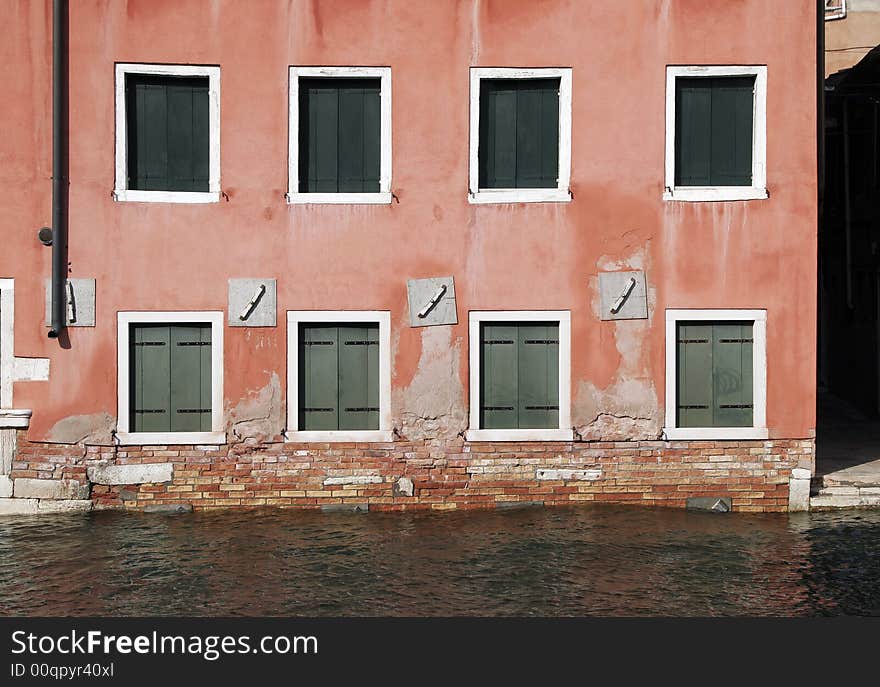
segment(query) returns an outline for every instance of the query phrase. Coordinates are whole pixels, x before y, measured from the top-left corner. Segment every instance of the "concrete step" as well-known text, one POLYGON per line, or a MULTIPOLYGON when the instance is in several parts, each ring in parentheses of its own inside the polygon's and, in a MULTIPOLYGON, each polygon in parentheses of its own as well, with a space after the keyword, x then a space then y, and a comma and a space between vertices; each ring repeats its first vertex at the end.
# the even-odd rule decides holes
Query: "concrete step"
POLYGON ((841 508, 880 508, 880 486, 861 487, 853 486, 824 486, 810 497, 810 510, 817 510, 841 508))

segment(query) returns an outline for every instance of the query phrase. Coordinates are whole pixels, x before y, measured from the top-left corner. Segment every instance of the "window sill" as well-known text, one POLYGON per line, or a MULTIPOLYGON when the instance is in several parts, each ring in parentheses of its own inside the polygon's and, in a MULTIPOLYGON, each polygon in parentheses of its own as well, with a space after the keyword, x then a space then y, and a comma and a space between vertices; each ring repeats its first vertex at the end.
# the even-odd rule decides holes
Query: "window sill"
POLYGON ((290 431, 285 434, 285 442, 294 443, 325 442, 330 443, 337 442, 378 442, 385 443, 393 441, 393 432, 389 430, 339 430, 337 431, 290 431))
POLYGON ((468 194, 468 203, 473 204, 516 203, 559 202, 571 202, 572 198, 569 189, 548 188, 544 189, 482 189, 468 194))
POLYGON ((765 187, 734 187, 682 187, 664 191, 662 200, 671 201, 694 202, 709 202, 755 200, 767 199, 769 195, 765 187))
POLYGON ((573 441, 574 437, 573 430, 569 429, 472 429, 466 431, 465 440, 471 442, 518 442, 541 441, 573 441))
POLYGON ((116 189, 113 193, 114 200, 120 202, 178 203, 187 204, 203 204, 220 202, 220 192, 192 192, 170 191, 148 191, 138 190, 116 189))
POLYGON ((9 429, 28 428, 32 414, 32 410, 28 409, 0 409, 0 429, 9 429))
POLYGON ((746 427, 729 427, 727 428, 663 428, 663 434, 666 440, 765 440, 769 438, 768 428, 746 427))
POLYGON ((116 441, 121 445, 174 445, 189 444, 212 445, 221 445, 226 443, 226 432, 116 432, 116 441))
POLYGON ((369 193, 289 193, 286 194, 287 204, 391 204, 393 195, 389 192, 369 193))

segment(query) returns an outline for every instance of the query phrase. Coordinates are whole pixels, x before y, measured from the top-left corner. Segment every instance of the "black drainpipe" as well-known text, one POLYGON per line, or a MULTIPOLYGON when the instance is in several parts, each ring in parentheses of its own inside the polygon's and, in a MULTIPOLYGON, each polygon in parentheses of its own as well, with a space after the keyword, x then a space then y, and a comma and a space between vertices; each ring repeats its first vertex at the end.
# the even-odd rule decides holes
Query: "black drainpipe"
POLYGON ((52 245, 51 326, 47 336, 57 338, 66 324, 66 307, 67 299, 65 290, 67 274, 66 255, 67 244, 66 217, 67 183, 67 149, 65 135, 67 95, 67 66, 66 33, 67 5, 66 0, 53 0, 53 130, 52 245))

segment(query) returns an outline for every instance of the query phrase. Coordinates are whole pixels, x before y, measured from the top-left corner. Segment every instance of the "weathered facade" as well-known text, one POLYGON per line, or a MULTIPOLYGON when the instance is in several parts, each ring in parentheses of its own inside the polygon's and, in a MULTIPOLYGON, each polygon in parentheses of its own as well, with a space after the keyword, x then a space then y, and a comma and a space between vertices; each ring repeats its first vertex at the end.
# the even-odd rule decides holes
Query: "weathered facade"
POLYGON ((669 0, 586 3, 473 0, 454 2, 275 0, 253 4, 228 0, 69 2, 68 201, 69 324, 56 340, 47 337, 47 293, 52 251, 36 240, 39 227, 51 224, 51 2, 12 0, 0 47, 6 104, 1 111, 0 173, 9 192, 0 214, 0 355, 2 359, 0 512, 75 507, 274 506, 389 509, 444 509, 598 501, 681 506, 691 497, 728 497, 735 511, 779 511, 802 506, 813 463, 816 374, 816 4, 669 0), (132 153, 150 112, 130 89, 172 84, 192 83, 192 122, 205 122, 204 174, 167 190, 142 163, 160 144, 132 153), (316 94, 363 98, 363 155, 351 185, 341 153, 330 191, 320 166, 326 117, 316 94), (540 102, 541 143, 534 176, 529 166, 531 102, 540 102), (715 157, 709 158, 687 123, 703 118, 715 157), (727 125, 748 139, 719 162, 727 125), (335 340, 341 353, 329 374, 315 361, 335 340), (343 360, 345 326, 366 357, 343 360), (703 113, 705 101, 732 108, 731 123, 703 113), (494 348, 519 341, 519 368, 494 348), (508 183, 503 145, 519 146, 508 183), (364 373, 363 390, 341 371, 347 365, 364 373), (148 362, 166 345, 172 362, 148 362), (198 363, 174 362, 194 350, 198 363), (511 101, 520 119, 503 119, 511 101), (308 415, 327 411, 324 426, 308 415), (488 138, 498 149, 486 162, 488 138))

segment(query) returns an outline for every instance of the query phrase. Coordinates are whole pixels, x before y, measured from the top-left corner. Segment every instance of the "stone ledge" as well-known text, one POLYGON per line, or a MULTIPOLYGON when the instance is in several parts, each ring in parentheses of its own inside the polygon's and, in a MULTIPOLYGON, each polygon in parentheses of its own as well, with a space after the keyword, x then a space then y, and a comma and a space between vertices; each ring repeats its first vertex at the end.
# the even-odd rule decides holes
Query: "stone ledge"
POLYGON ((173 463, 152 463, 150 464, 113 465, 102 465, 87 467, 87 473, 88 479, 95 484, 108 485, 122 485, 171 482, 173 477, 173 463))
POLYGON ((602 478, 602 469, 538 469, 536 472, 536 479, 550 481, 592 481, 602 478))
POLYGON ((32 499, 75 500, 88 500, 90 491, 88 483, 84 485, 74 480, 61 480, 26 478, 15 478, 13 482, 13 493, 15 498, 32 499))
POLYGON ((372 484, 381 483, 384 481, 383 477, 376 475, 348 475, 350 476, 330 477, 325 478, 322 485, 326 486, 355 484, 354 485, 372 484))
POLYGON ((92 502, 88 500, 43 500, 32 498, 0 498, 0 515, 30 515, 75 512, 86 512, 92 510, 92 502))

